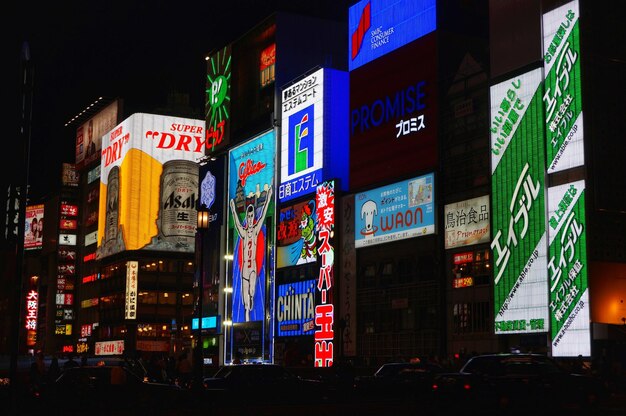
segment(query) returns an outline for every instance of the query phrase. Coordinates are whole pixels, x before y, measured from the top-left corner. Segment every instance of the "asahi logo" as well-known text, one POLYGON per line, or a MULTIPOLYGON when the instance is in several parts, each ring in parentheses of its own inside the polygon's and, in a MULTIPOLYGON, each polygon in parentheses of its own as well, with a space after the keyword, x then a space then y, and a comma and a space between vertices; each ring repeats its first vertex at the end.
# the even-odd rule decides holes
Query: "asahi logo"
POLYGON ((174 190, 165 198, 163 206, 163 210, 181 208, 188 209, 195 208, 196 204, 196 195, 197 194, 193 193, 186 198, 184 198, 184 195, 180 194, 175 190, 174 190))

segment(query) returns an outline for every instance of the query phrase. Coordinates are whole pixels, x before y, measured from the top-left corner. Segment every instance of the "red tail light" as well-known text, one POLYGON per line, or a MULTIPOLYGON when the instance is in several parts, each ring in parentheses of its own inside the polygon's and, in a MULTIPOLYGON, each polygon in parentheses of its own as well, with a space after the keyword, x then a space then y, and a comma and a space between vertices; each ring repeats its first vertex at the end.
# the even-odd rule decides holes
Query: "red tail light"
POLYGON ((471 385, 467 383, 463 385, 464 390, 469 390, 471 389, 471 385))

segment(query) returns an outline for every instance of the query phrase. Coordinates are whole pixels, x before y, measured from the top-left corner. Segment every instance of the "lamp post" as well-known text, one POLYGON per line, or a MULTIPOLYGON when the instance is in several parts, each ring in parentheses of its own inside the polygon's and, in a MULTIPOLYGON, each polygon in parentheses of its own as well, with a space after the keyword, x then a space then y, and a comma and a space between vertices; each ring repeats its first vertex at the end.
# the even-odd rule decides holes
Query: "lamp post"
POLYGON ((196 336, 196 345, 194 357, 194 365, 195 381, 194 385, 198 388, 201 388, 203 380, 203 369, 204 363, 202 339, 203 298, 204 290, 204 274, 205 270, 204 259, 204 241, 206 232, 209 228, 210 218, 210 212, 206 205, 202 204, 197 211, 197 230, 199 243, 197 245, 196 249, 199 250, 198 261, 198 276, 197 287, 198 291, 197 306, 197 310, 198 324, 196 336))

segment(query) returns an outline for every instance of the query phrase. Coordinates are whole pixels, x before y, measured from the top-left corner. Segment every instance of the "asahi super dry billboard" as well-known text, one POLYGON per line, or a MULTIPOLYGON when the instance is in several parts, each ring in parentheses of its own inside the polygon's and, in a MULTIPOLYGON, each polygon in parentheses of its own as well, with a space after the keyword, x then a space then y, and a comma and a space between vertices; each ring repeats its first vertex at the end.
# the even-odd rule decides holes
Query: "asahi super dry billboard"
POLYGON ((147 249, 151 250, 193 252, 197 218, 196 209, 198 194, 198 160, 204 155, 205 141, 204 120, 187 119, 139 113, 129 117, 104 136, 101 165, 98 231, 98 259, 125 250, 147 249))

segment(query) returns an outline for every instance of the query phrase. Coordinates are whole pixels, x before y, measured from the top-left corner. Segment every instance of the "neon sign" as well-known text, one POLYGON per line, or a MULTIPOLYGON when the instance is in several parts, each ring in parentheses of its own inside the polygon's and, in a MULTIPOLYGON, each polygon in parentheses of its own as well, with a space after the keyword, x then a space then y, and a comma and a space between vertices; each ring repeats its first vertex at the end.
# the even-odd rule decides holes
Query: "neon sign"
POLYGON ((332 239, 335 221, 334 181, 328 181, 317 187, 316 200, 316 208, 318 220, 317 226, 318 236, 318 252, 321 259, 321 264, 316 288, 321 302, 315 308, 314 358, 315 367, 331 367, 334 360, 334 311, 333 298, 334 272, 334 250, 332 239))

